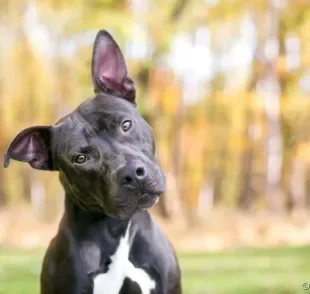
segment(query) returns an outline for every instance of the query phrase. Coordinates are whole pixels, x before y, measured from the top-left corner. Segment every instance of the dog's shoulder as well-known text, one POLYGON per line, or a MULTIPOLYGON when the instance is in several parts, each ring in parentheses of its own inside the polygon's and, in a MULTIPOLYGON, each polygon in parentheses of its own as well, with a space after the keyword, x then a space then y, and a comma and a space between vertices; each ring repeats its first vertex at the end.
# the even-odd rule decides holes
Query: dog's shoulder
POLYGON ((138 263, 143 264, 147 264, 151 266, 156 271, 165 275, 169 275, 170 272, 178 272, 179 269, 175 252, 172 245, 166 235, 148 211, 143 211, 133 216, 133 229, 136 230, 134 234, 134 239, 131 250, 131 253, 138 263))
MULTIPOLYGON (((85 266, 80 255, 80 249, 71 231, 67 225, 60 225, 57 234, 51 241, 44 256, 43 261, 40 278, 41 282, 41 294, 57 293, 61 289, 62 285, 67 285, 68 289, 68 293, 72 293, 78 288, 86 289, 89 283, 89 279, 86 271, 84 270, 85 266), (72 281, 76 281, 76 283, 71 283, 72 281)), ((64 224, 63 219, 61 224, 64 224)))
POLYGON ((148 210, 145 210, 135 214, 132 219, 132 226, 134 231, 135 229, 135 234, 136 238, 140 238, 154 246, 167 247, 168 251, 173 250, 171 244, 166 235, 160 227, 156 221, 151 215, 148 210))

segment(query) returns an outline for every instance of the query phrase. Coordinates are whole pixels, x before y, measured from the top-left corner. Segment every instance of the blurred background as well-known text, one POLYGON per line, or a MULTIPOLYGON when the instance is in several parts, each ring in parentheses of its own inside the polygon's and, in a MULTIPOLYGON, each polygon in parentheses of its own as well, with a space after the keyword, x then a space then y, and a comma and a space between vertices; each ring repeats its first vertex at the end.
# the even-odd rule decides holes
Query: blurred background
MULTIPOLYGON (((94 38, 99 29, 107 29, 115 38, 124 52, 130 75, 136 84, 138 95, 138 109, 153 128, 157 144, 157 154, 168 180, 168 191, 151 211, 178 250, 184 278, 184 292, 190 294, 223 293, 303 293, 303 283, 310 282, 310 268, 307 263, 310 252, 310 162, 310 1, 306 0, 87 0, 0 0, 0 150, 3 155, 9 143, 20 130, 31 125, 51 124, 70 112, 93 93, 90 72, 91 55, 94 38)), ((63 192, 56 173, 35 171, 25 164, 12 161, 9 169, 0 168, 0 294, 38 293, 38 277, 45 248, 55 233, 63 210, 63 192)))

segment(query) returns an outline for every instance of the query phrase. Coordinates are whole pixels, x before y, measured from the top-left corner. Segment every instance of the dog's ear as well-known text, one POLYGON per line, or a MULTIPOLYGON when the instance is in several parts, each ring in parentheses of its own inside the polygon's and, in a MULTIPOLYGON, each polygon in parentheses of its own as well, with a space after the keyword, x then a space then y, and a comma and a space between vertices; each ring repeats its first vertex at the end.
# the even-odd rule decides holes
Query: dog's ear
POLYGON ((133 81, 128 76, 127 68, 125 62, 123 55, 118 45, 111 35, 106 30, 101 30, 97 35, 94 44, 92 59, 92 68, 91 70, 94 87, 96 93, 100 93, 100 92, 121 97, 135 104, 135 87, 133 81))
POLYGON ((50 147, 50 126, 38 126, 36 127, 32 127, 25 129, 18 134, 13 140, 10 144, 6 153, 4 157, 4 167, 9 167, 9 161, 11 158, 18 161, 27 162, 35 169, 46 170, 54 170, 53 162, 52 157, 52 153, 50 147))

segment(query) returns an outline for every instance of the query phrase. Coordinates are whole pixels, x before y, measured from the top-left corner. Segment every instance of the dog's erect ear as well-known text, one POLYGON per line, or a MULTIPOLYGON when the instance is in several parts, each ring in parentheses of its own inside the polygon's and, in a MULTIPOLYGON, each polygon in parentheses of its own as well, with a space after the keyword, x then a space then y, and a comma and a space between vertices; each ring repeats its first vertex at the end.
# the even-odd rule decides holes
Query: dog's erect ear
POLYGON ((32 127, 25 129, 18 134, 9 145, 7 152, 4 157, 4 167, 9 167, 9 161, 11 158, 18 161, 27 162, 35 169, 46 170, 54 170, 51 150, 50 149, 50 127, 46 126, 39 126, 35 127, 32 127))
POLYGON ((96 94, 101 92, 121 97, 135 104, 135 87, 133 81, 128 76, 127 68, 125 62, 123 55, 118 45, 111 35, 106 30, 101 30, 97 35, 94 44, 92 59, 92 78, 96 94))

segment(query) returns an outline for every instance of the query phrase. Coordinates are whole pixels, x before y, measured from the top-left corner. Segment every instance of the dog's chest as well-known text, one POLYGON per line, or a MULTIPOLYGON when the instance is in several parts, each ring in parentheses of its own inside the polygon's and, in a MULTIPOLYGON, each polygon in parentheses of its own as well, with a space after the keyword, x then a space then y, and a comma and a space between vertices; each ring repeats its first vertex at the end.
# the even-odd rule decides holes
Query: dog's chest
POLYGON ((130 248, 129 243, 129 227, 125 235, 121 240, 118 247, 116 251, 112 257, 111 255, 111 262, 106 273, 99 274, 93 278, 93 294, 120 294, 124 293, 145 294, 150 294, 152 289, 155 289, 155 282, 143 269, 137 268, 130 262, 129 257, 129 252, 130 248))

